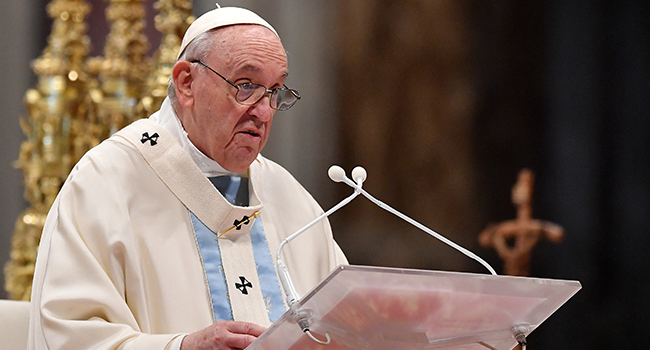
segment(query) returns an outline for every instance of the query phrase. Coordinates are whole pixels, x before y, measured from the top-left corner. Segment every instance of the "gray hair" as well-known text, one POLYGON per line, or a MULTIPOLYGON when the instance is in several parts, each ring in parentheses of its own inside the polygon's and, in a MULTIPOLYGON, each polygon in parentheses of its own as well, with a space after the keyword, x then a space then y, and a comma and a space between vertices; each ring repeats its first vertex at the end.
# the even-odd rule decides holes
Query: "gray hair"
MULTIPOLYGON (((184 51, 178 59, 177 62, 183 60, 195 60, 193 59, 205 60, 211 50, 214 50, 218 43, 214 34, 217 28, 215 29, 205 32, 196 37, 193 41, 189 43, 184 51)), ((172 105, 176 105, 178 102, 178 98, 176 94, 174 81, 172 76, 169 77, 169 85, 167 91, 167 95, 172 105)))
MULTIPOLYGON (((218 50, 222 48, 219 38, 219 30, 223 27, 218 27, 210 30, 199 35, 192 41, 188 44, 184 52, 179 57, 177 61, 186 60, 194 60, 196 59, 204 61, 206 60, 208 55, 211 51, 218 50)), ((168 97, 173 106, 176 106, 178 102, 178 98, 176 94, 175 87, 172 76, 170 76, 167 92, 168 97)), ((198 69, 208 69, 201 65, 198 69)), ((285 53, 288 57, 288 53, 285 49, 285 53)))

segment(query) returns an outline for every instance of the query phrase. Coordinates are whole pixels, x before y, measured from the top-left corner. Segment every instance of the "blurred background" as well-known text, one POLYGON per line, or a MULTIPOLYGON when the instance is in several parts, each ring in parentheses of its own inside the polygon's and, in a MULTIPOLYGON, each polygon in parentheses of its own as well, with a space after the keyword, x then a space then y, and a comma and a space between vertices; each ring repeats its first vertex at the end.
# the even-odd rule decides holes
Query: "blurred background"
MULTIPOLYGON (((603 349, 641 347, 650 317, 650 231, 650 20, 650 1, 523 1, 509 0, 337 0, 273 0, 219 1, 220 6, 244 6, 257 12, 276 27, 289 54, 290 77, 286 84, 301 91, 303 98, 291 111, 276 115, 270 141, 262 153, 289 169, 326 210, 352 192, 349 187, 329 181, 326 169, 336 163, 349 170, 360 164, 369 172, 364 187, 376 197, 487 259, 500 273, 502 264, 495 251, 478 246, 478 235, 488 224, 515 218, 510 192, 522 167, 535 171, 534 216, 564 226, 566 239, 558 244, 542 241, 533 252, 530 276, 581 281, 583 289, 529 337, 530 349, 603 349)), ((1 1, 0 6, 0 117, 4 126, 0 130, 0 262, 8 261, 16 218, 29 205, 23 197, 22 172, 13 168, 24 138, 18 121, 27 114, 22 97, 37 81, 29 63, 43 52, 52 24, 45 11, 48 0, 1 1)), ((335 237, 353 264, 388 266, 485 273, 485 268, 362 199, 357 199, 330 218, 335 237)), ((94 56, 101 55, 108 28, 105 18, 106 1, 88 0, 93 9, 87 18, 94 56)), ((160 37, 153 25, 153 0, 147 0, 148 19, 147 32, 154 50, 160 37)), ((214 1, 195 0, 194 11, 198 15, 214 7, 214 1)))

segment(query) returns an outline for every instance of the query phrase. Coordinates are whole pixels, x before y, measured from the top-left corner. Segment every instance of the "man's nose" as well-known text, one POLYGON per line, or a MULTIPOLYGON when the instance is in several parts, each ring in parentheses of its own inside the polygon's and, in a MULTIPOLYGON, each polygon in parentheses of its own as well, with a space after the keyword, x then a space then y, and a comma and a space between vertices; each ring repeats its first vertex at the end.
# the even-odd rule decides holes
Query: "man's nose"
POLYGON ((270 94, 266 93, 262 98, 249 108, 249 114, 258 118, 261 122, 266 122, 270 121, 273 116, 275 111, 270 106, 270 94))

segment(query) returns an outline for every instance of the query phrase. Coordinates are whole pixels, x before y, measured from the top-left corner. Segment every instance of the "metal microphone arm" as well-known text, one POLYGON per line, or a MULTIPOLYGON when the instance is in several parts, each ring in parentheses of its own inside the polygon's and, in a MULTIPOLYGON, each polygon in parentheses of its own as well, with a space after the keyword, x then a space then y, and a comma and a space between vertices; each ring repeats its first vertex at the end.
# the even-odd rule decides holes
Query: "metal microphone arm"
POLYGON ((329 334, 325 332, 325 340, 318 339, 312 333, 310 329, 310 322, 308 313, 302 312, 298 309, 296 305, 300 298, 296 290, 287 267, 281 259, 281 250, 288 243, 313 226, 350 202, 360 194, 364 196, 381 208, 397 216, 438 239, 485 266, 494 276, 496 273, 490 265, 482 259, 466 249, 456 244, 443 236, 405 215, 382 202, 363 190, 362 185, 367 176, 366 170, 360 167, 353 168, 352 175, 356 182, 352 181, 345 175, 345 171, 340 166, 331 166, 328 172, 330 178, 336 182, 343 182, 354 189, 354 192, 336 205, 282 241, 279 245, 276 254, 276 258, 279 278, 285 293, 288 306, 292 310, 294 319, 304 333, 308 335, 314 342, 323 345, 329 344, 331 340, 329 334))
MULTIPOLYGON (((299 311, 295 305, 299 300, 299 296, 296 290, 287 267, 281 259, 281 250, 285 245, 310 228, 336 211, 346 205, 359 195, 359 191, 355 190, 355 192, 321 215, 285 239, 280 243, 276 252, 276 260, 279 273, 278 274, 281 284, 286 296, 287 304, 292 311, 294 319, 304 333, 311 339, 318 344, 325 345, 329 344, 331 340, 329 334, 325 332, 325 340, 318 339, 311 333, 309 322, 309 315, 299 311)), ((329 173, 331 179, 338 182, 341 171, 345 177, 343 169, 339 167, 333 171, 331 170, 335 167, 331 167, 329 173)), ((358 184, 360 189, 361 183, 358 184)))
POLYGON ((289 307, 293 306, 299 299, 299 297, 286 266, 281 258, 281 251, 284 246, 302 233, 347 204, 360 194, 356 189, 355 192, 321 215, 285 239, 280 243, 276 252, 276 259, 279 272, 279 277, 287 298, 287 303, 289 307))
POLYGON ((493 275, 497 275, 494 269, 486 262, 475 254, 400 212, 394 209, 385 203, 375 198, 362 188, 363 181, 365 181, 367 174, 365 170, 361 167, 354 168, 352 172, 353 181, 346 176, 344 170, 338 166, 332 166, 328 172, 331 179, 336 182, 343 182, 354 189, 354 192, 336 205, 282 241, 279 245, 276 254, 276 259, 279 272, 279 277, 287 299, 287 304, 291 308, 300 298, 291 279, 288 269, 281 258, 281 249, 288 243, 322 220, 349 203, 360 194, 381 208, 395 215, 446 244, 459 251, 468 257, 480 263, 493 275))
MULTIPOLYGON (((446 244, 459 251, 468 257, 480 263, 493 275, 497 275, 494 269, 485 261, 470 251, 441 235, 402 213, 394 209, 388 205, 372 196, 359 185, 346 177, 342 181, 355 189, 355 193, 360 192, 365 197, 381 208, 395 215, 446 244)), ((358 167, 353 170, 353 175, 355 170, 364 168, 358 167)), ((365 174, 365 170, 363 170, 363 174, 365 174)), ((365 177, 361 180, 361 181, 365 180, 365 177)))

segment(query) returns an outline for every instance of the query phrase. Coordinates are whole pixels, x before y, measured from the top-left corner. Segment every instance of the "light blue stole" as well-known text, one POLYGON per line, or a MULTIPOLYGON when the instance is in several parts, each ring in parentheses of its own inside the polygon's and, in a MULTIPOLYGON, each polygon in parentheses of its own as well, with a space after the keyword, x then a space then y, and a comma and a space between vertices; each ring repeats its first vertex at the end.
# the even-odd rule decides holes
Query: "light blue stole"
MULTIPOLYGON (((222 260, 216 233, 212 231, 198 219, 192 212, 191 218, 199 247, 211 296, 215 321, 222 320, 233 320, 232 310, 228 293, 227 283, 231 283, 237 286, 244 295, 247 288, 260 288, 265 302, 270 322, 274 322, 286 312, 280 287, 262 223, 262 217, 255 218, 250 234, 259 281, 242 280, 232 281, 226 281, 222 266, 222 260)), ((230 203, 240 206, 248 206, 248 179, 235 176, 221 176, 209 179, 230 203)))

